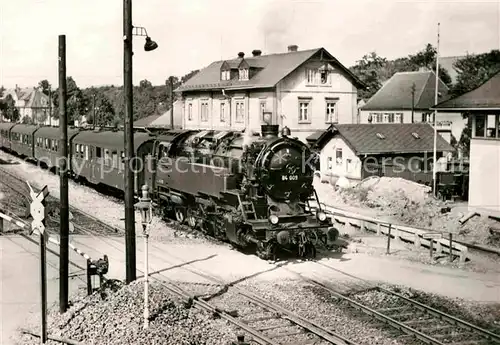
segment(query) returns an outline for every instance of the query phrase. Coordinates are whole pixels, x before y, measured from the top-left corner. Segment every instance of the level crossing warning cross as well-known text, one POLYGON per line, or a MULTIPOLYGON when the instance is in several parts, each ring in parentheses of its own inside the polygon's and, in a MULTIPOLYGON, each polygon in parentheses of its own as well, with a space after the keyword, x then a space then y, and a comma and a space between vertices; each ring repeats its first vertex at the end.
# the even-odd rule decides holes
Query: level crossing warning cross
POLYGON ((31 216, 33 217, 32 228, 32 232, 39 230, 40 234, 44 234, 45 226, 44 222, 46 215, 46 209, 44 203, 45 199, 49 194, 48 187, 46 186, 38 193, 35 192, 27 180, 28 186, 30 190, 30 195, 32 199, 30 206, 31 216))

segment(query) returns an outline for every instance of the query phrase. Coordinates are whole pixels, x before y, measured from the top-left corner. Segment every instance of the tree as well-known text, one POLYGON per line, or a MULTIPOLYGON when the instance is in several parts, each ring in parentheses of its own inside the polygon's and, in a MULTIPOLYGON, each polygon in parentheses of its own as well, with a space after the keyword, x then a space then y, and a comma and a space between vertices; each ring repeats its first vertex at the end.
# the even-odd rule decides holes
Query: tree
POLYGON ((12 122, 16 122, 19 120, 20 116, 19 109, 15 106, 15 102, 11 95, 9 93, 1 103, 0 108, 2 112, 2 116, 6 119, 12 122))
POLYGON ((45 79, 41 81, 40 80, 39 84, 38 84, 44 94, 48 96, 49 94, 49 90, 51 89, 51 85, 48 81, 48 80, 45 79))
POLYGON ((452 89, 452 95, 457 96, 472 90, 476 88, 500 71, 500 50, 493 50, 488 53, 475 55, 473 54, 469 54, 465 57, 456 61, 453 66, 457 70, 458 74, 456 83, 452 89))
MULTIPOLYGON (((67 85, 67 110, 68 122, 71 123, 78 119, 81 115, 85 114, 85 110, 88 108, 89 100, 79 88, 73 78, 69 76, 66 81, 67 85)), ((57 119, 59 118, 59 109, 58 88, 52 93, 52 97, 54 105, 53 117, 57 119)))
MULTIPOLYGON (((412 55, 412 53, 406 57, 398 58, 394 60, 388 60, 379 56, 374 52, 367 54, 352 67, 350 69, 357 77, 367 85, 367 90, 359 90, 359 97, 364 98, 369 98, 375 94, 380 88, 383 82, 392 77, 395 73, 402 72, 418 71, 422 67, 431 70, 435 70, 436 65, 437 51, 431 44, 427 44, 424 49, 412 55)), ((440 79, 447 85, 451 85, 451 78, 445 69, 440 66, 439 73, 440 79)))
POLYGON ((365 90, 360 90, 359 98, 369 98, 379 90, 382 85, 381 80, 380 72, 382 71, 383 67, 387 65, 387 59, 379 56, 374 52, 372 52, 362 57, 362 60, 357 61, 357 65, 351 67, 351 71, 363 82, 367 85, 365 90))

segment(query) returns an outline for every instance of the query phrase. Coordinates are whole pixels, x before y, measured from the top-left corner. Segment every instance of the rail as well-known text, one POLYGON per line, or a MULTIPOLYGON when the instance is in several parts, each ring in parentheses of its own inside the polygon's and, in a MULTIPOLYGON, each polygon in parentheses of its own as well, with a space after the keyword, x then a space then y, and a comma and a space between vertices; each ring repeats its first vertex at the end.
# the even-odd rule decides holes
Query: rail
MULTIPOLYGON (((409 336, 417 338, 427 344, 434 345, 443 345, 450 341, 443 341, 437 338, 443 338, 441 335, 424 333, 425 329, 416 329, 408 325, 410 322, 397 320, 392 316, 383 313, 384 309, 375 309, 353 299, 348 297, 325 284, 314 279, 308 278, 297 272, 293 272, 307 282, 317 286, 328 292, 333 296, 348 303, 353 308, 359 310, 368 315, 395 328, 409 336)), ((438 320, 442 320, 454 325, 461 329, 470 330, 483 339, 474 339, 473 344, 486 339, 495 343, 500 343, 500 336, 481 328, 442 312, 431 307, 410 299, 386 289, 377 287, 378 290, 398 297, 415 306, 426 313, 432 315, 438 320)), ((448 333, 444 338, 449 337, 448 333)), ((439 327, 433 330, 439 330, 439 327)))
MULTIPOLYGON (((439 238, 428 238, 434 236, 443 235, 438 231, 412 227, 370 217, 333 207, 333 206, 320 202, 320 206, 336 223, 347 224, 356 227, 388 236, 397 240, 402 240, 406 242, 414 243, 415 247, 425 247, 429 248, 433 247, 438 254, 443 252, 458 256, 461 263, 465 262, 468 256, 468 247, 455 241, 451 241, 451 247, 449 239, 439 238)), ((318 203, 315 201, 310 201, 311 209, 318 208, 318 203)))

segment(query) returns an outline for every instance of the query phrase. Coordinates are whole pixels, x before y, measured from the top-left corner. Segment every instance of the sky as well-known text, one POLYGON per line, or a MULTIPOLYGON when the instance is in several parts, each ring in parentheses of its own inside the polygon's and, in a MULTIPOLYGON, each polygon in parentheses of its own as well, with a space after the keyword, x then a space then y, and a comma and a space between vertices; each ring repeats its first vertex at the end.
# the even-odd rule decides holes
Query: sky
MULTIPOLYGON (((348 67, 368 53, 374 51, 381 56, 391 59, 408 55, 423 49, 427 42, 437 46, 437 23, 440 22, 440 56, 452 56, 487 52, 493 49, 500 49, 500 0, 456 1, 331 0, 134 0, 133 5, 133 25, 146 27, 149 36, 160 45, 155 51, 144 52, 144 37, 134 37, 133 81, 136 86, 140 80, 147 79, 155 85, 164 84, 169 75, 182 76, 193 70, 202 68, 214 61, 235 58, 240 50, 250 57, 252 49, 260 49, 265 54, 285 52, 290 44, 298 44, 299 50, 323 47, 348 67)), ((56 88, 58 83, 58 35, 66 35, 67 76, 72 76, 79 87, 123 84, 123 0, 0 0, 0 84, 7 88, 36 86, 40 80, 47 79, 56 88)))

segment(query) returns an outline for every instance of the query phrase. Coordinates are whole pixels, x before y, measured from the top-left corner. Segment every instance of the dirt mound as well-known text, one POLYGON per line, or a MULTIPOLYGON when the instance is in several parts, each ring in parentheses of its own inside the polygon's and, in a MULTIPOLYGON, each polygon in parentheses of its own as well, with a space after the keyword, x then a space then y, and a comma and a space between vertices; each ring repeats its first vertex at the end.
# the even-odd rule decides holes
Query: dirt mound
POLYGON ((457 235, 459 239, 469 242, 498 246, 500 241, 490 234, 489 227, 500 227, 499 223, 486 217, 475 217, 469 220, 462 226, 458 220, 467 212, 463 205, 456 207, 465 209, 460 212, 454 210, 455 205, 433 198, 430 187, 400 178, 378 177, 371 177, 350 188, 335 188, 331 185, 315 181, 315 185, 320 201, 332 206, 341 207, 345 205, 359 208, 359 213, 364 214, 369 210, 375 211, 387 220, 391 220, 397 223, 444 232, 451 232, 457 235))
MULTIPOLYGON (((170 298, 170 293, 164 286, 156 283, 150 284, 150 325, 148 330, 143 330, 143 283, 139 281, 119 288, 115 292, 109 290, 104 301, 99 293, 79 300, 68 312, 61 315, 55 310, 49 317, 49 335, 54 335, 82 342, 88 344, 183 344, 226 344, 237 338, 225 323, 219 320, 214 320, 206 313, 202 313, 194 309, 189 309, 170 298)), ((24 334, 16 343, 21 344, 39 344, 39 340, 24 334)), ((30 329, 38 334, 38 324, 30 329)))

